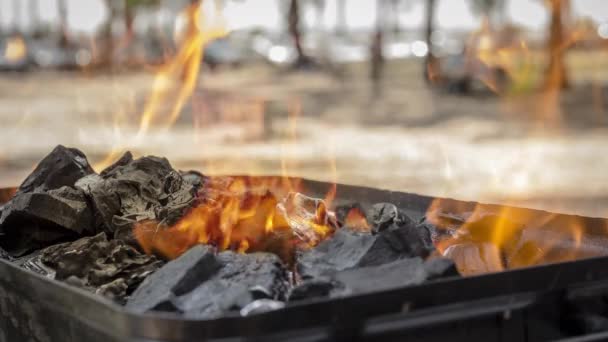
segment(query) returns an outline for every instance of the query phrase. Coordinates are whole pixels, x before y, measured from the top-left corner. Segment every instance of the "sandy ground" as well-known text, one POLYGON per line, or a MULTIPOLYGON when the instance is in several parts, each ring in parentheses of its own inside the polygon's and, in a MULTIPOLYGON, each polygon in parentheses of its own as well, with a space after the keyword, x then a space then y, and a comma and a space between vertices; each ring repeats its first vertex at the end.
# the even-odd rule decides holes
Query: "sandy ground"
MULTIPOLYGON (((351 72, 341 78, 320 73, 286 74, 261 66, 204 74, 191 101, 173 127, 154 125, 143 134, 139 128, 140 117, 153 79, 150 73, 142 72, 107 76, 65 73, 8 74, 0 76, 0 122, 3 128, 0 138, 0 186, 16 186, 43 156, 56 144, 79 147, 100 167, 127 148, 138 154, 165 155, 178 168, 225 174, 289 174, 324 180, 464 199, 517 204, 556 211, 608 217, 608 129, 603 90, 585 83, 568 93, 560 120, 543 112, 539 97, 506 99, 488 95, 465 97, 430 91, 422 81, 417 63, 389 65, 379 98, 374 96, 362 70, 351 72)), ((165 103, 154 122, 165 121, 170 104, 165 103)))

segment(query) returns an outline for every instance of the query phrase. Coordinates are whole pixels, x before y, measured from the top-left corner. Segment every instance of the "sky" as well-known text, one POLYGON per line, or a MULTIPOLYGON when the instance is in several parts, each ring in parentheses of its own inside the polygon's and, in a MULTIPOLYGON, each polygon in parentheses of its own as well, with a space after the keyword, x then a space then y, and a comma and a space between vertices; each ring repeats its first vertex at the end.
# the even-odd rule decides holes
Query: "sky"
MULTIPOLYGON (((282 25, 283 18, 280 14, 277 3, 284 0, 246 0, 238 2, 229 1, 224 13, 226 20, 231 28, 244 28, 259 27, 275 29, 282 25)), ((90 33, 96 31, 105 20, 107 13, 103 0, 67 0, 70 30, 90 33)), ((532 29, 541 30, 547 25, 548 16, 541 0, 507 0, 507 19, 532 29)), ((465 0, 439 0, 437 18, 440 28, 473 28, 478 26, 480 20, 473 16, 465 0)), ((375 0, 347 0, 347 23, 350 28, 367 28, 374 26, 375 16, 375 0)), ((15 5, 19 6, 19 22, 22 27, 29 27, 29 18, 27 14, 28 0, 0 0, 0 25, 7 27, 15 21, 15 5)), ((608 0, 571 0, 575 14, 592 17, 596 22, 608 22, 608 0)), ((412 4, 408 11, 404 11, 400 16, 401 24, 406 27, 422 27, 424 16, 424 0, 409 0, 412 4)), ((57 13, 56 0, 37 0, 40 8, 40 17, 44 22, 57 23, 57 13)), ((326 0, 327 6, 322 22, 323 28, 332 29, 336 22, 336 0, 326 0)), ((304 21, 312 25, 317 22, 314 15, 314 10, 304 11, 304 21)), ((177 7, 178 1, 163 0, 167 7, 177 7)), ((168 20, 171 16, 167 9, 157 20, 168 20)), ((213 1, 207 0, 205 6, 212 7, 213 1)))

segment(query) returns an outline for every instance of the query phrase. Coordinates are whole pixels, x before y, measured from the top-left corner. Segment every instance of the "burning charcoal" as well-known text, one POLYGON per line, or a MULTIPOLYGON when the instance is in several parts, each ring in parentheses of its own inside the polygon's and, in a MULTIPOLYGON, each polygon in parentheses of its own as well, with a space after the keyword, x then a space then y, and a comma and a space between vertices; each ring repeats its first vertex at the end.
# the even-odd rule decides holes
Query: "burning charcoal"
POLYGON ((84 193, 80 190, 65 186, 60 188, 47 191, 37 189, 33 192, 17 194, 4 208, 0 217, 0 246, 15 257, 23 255, 32 250, 48 246, 59 241, 73 240, 80 236, 93 234, 95 230, 93 220, 93 216, 84 193))
POLYGON ((131 242, 131 227, 134 222, 145 220, 154 220, 159 221, 163 224, 170 224, 176 221, 193 203, 197 188, 192 184, 185 181, 179 173, 174 170, 166 159, 155 157, 145 157, 134 160, 129 152, 98 175, 93 175, 83 178, 77 183, 78 187, 84 190, 91 199, 97 215, 96 219, 106 232, 111 233, 116 238, 121 238, 131 242))
POLYGON ((466 242, 452 245, 444 251, 443 256, 452 259, 455 263, 460 274, 465 275, 474 275, 501 271, 505 268, 499 250, 494 244, 488 243, 474 243, 466 242))
POLYGON ((139 287, 126 306, 138 312, 150 310, 177 311, 190 317, 203 318, 212 318, 234 310, 240 310, 258 299, 284 300, 288 282, 287 272, 276 255, 265 253, 239 254, 229 251, 222 252, 216 255, 213 248, 199 245, 194 247, 178 258, 170 262, 149 278, 139 287))
POLYGON ((79 150, 58 145, 54 150, 41 161, 35 169, 25 180, 18 189, 17 195, 24 193, 31 192, 37 189, 42 191, 56 189, 65 186, 73 186, 77 180, 89 174, 94 173, 87 160, 85 155, 79 150))
POLYGON ((414 221, 410 219, 407 215, 398 209, 394 204, 388 203, 377 203, 370 208, 367 213, 367 221, 372 227, 372 233, 378 233, 383 231, 394 225, 400 226, 409 225, 415 225, 414 221))
POLYGON ((340 226, 344 226, 346 222, 346 219, 348 215, 352 210, 356 210, 363 213, 365 211, 364 210, 361 205, 357 202, 351 202, 353 203, 349 203, 337 206, 334 211, 335 213, 336 219, 340 226))
POLYGON ((54 278, 82 287, 87 290, 108 296, 118 301, 123 301, 127 295, 131 292, 149 275, 158 269, 162 263, 153 256, 142 254, 132 247, 119 240, 108 240, 104 232, 95 236, 82 238, 76 241, 52 246, 45 249, 39 254, 39 261, 44 267, 54 271, 54 278))
POLYGON ((323 200, 306 196, 300 193, 290 192, 277 206, 279 211, 286 220, 294 235, 304 242, 313 245, 315 245, 331 232, 336 225, 335 218, 327 209, 325 202, 323 200))
POLYGON ((419 256, 426 257, 433 249, 430 233, 427 227, 400 220, 393 223, 389 228, 375 235, 354 232, 348 229, 339 229, 333 237, 321 243, 313 249, 300 253, 298 260, 298 270, 303 278, 312 278, 355 267, 372 266, 388 263, 402 258, 419 256), (406 222, 403 226, 398 226, 396 222, 406 222))

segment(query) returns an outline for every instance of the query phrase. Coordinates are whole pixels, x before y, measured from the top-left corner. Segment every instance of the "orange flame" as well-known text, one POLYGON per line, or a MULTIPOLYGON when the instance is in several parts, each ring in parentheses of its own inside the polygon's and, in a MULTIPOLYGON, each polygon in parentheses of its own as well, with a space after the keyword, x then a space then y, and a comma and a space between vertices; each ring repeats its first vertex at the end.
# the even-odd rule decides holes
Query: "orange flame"
POLYGON ((201 21, 204 19, 201 10, 202 1, 196 1, 185 9, 184 16, 187 21, 187 26, 182 38, 179 50, 172 60, 161 68, 155 77, 152 94, 146 104, 141 117, 139 136, 143 136, 157 119, 160 113, 164 113, 164 106, 171 102, 168 116, 163 116, 162 123, 167 126, 172 125, 178 118, 186 102, 196 87, 205 46, 213 40, 227 35, 226 29, 217 27, 201 28, 201 21))
POLYGON ((441 254, 454 260, 460 272, 465 275, 471 275, 542 264, 575 260, 580 258, 600 255, 605 252, 586 246, 585 237, 587 230, 581 218, 573 216, 563 216, 504 206, 474 205, 443 199, 435 199, 427 210, 427 219, 438 227, 441 233, 436 243, 438 250, 441 254))
MULTIPOLYGON (((212 22, 205 19, 202 10, 202 0, 192 2, 180 15, 186 24, 183 32, 176 32, 177 51, 169 61, 160 67, 155 75, 151 91, 141 113, 138 118, 139 124, 137 132, 133 139, 113 139, 118 142, 102 160, 94 164, 95 169, 101 169, 110 165, 112 161, 131 147, 140 143, 144 140, 151 127, 169 128, 177 121, 184 107, 197 86, 205 48, 210 42, 227 34, 227 30, 223 27, 221 18, 212 22)), ((114 117, 114 131, 119 131, 125 123, 124 111, 118 111, 114 117)))
POLYGON ((195 244, 212 244, 221 249, 232 249, 240 252, 255 251, 272 251, 280 255, 289 257, 293 252, 295 247, 306 248, 315 245, 332 234, 336 227, 335 219, 323 200, 310 198, 283 186, 278 179, 259 179, 248 177, 217 177, 207 182, 199 194, 200 203, 192 208, 184 217, 174 224, 168 227, 153 221, 140 222, 134 226, 134 235, 146 253, 157 253, 171 259, 180 255, 195 244))

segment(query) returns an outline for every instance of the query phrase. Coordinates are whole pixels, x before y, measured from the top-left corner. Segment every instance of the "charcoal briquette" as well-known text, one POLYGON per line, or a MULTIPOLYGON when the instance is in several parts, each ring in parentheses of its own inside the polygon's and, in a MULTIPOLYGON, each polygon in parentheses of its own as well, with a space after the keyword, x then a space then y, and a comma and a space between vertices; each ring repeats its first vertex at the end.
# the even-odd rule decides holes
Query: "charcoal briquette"
POLYGON ((214 248, 199 245, 194 247, 178 258, 170 262, 146 280, 135 292, 126 306, 137 312, 152 310, 171 311, 179 312, 189 317, 204 318, 213 318, 231 311, 238 311, 255 301, 261 299, 284 300, 288 285, 287 271, 278 257, 268 253, 241 254, 227 251, 216 254, 214 248))

